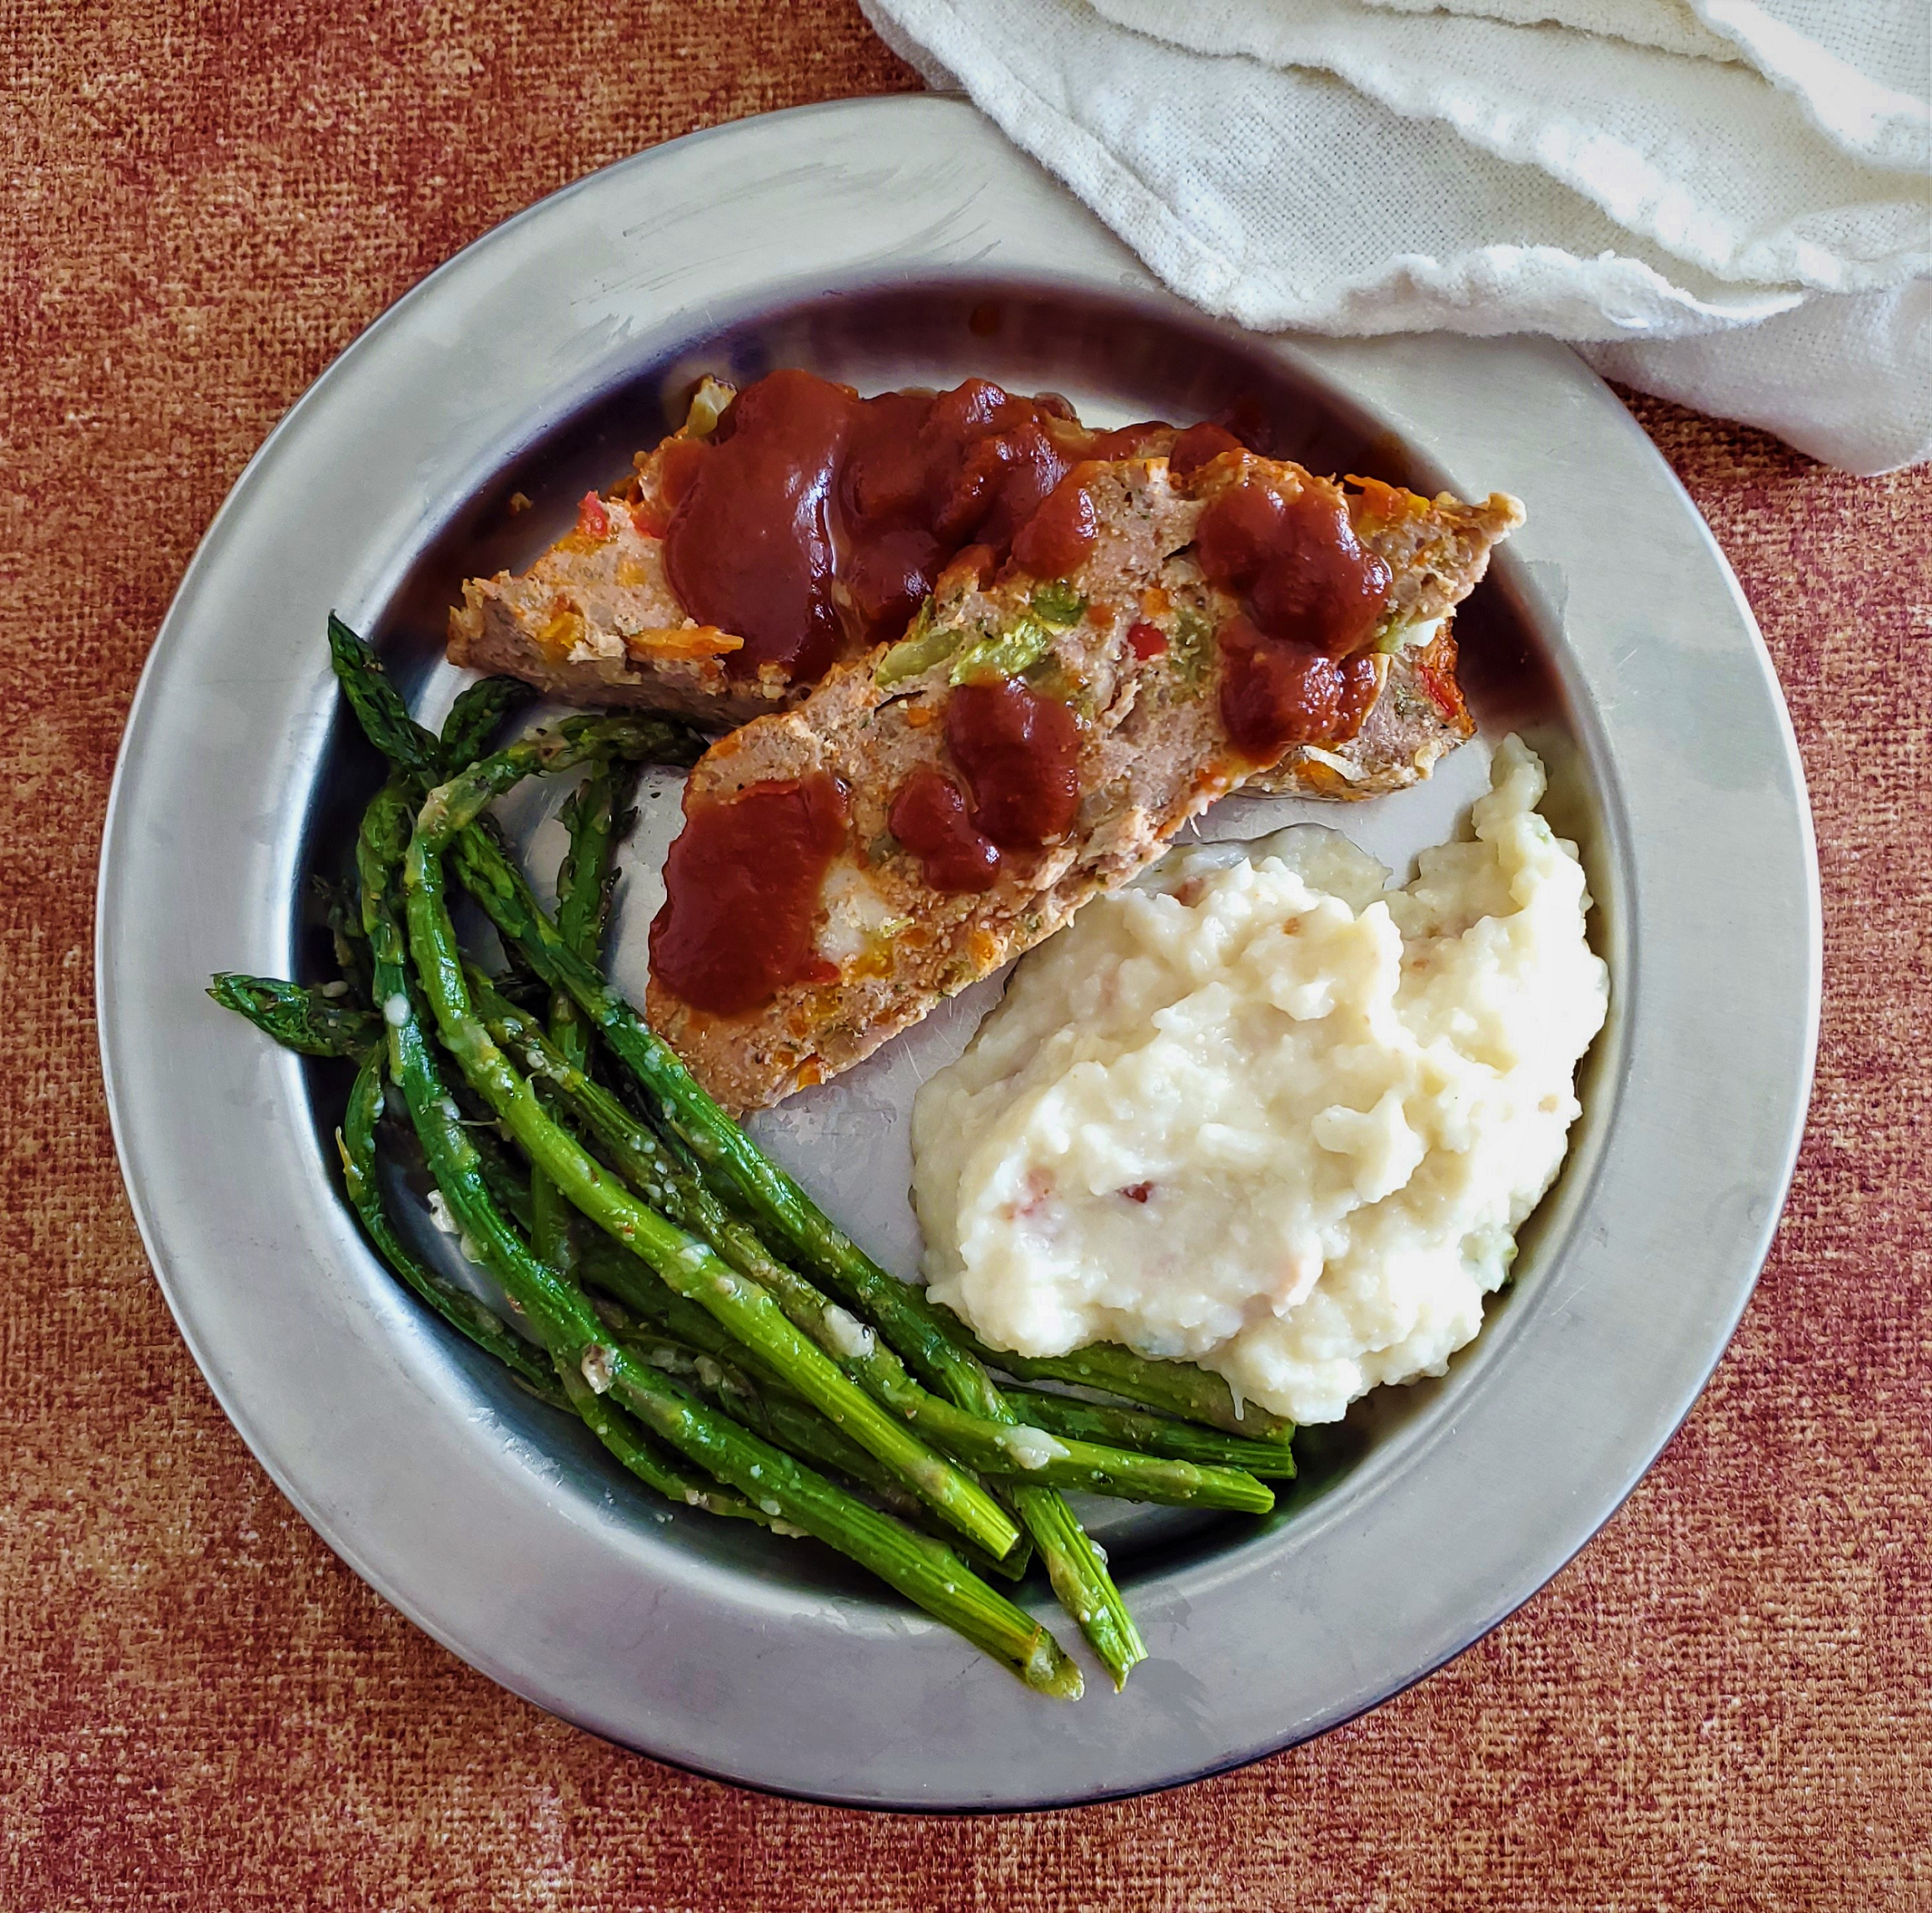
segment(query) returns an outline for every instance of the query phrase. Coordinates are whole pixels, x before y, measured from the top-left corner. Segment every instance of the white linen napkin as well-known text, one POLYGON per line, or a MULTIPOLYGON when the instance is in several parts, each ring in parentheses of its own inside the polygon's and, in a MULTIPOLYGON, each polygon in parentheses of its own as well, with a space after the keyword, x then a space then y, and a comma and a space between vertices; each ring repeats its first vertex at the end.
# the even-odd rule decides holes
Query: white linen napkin
POLYGON ((1932 11, 1924 0, 861 0, 881 34, 937 87, 962 88, 1017 143, 1058 175, 1184 297, 1256 328, 1369 334, 1443 328, 1472 333, 1543 332, 1572 340, 1606 376, 1771 430, 1814 457, 1865 474, 1932 458, 1932 11))

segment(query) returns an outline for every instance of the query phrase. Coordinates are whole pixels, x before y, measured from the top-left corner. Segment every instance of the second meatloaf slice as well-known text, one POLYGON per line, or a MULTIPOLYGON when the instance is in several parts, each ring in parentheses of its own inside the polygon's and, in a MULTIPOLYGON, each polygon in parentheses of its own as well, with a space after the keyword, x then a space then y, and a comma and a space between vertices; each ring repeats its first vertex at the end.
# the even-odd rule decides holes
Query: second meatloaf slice
POLYGON ((1118 459, 1077 467, 997 579, 984 578, 969 553, 949 570, 904 640, 858 663, 837 668, 797 709, 759 718, 718 741, 694 769, 685 796, 685 827, 666 865, 667 901, 653 926, 648 1017, 727 1107, 754 1109, 851 1066, 948 997, 1052 933, 1091 895, 1123 885, 1152 862, 1186 820, 1256 773, 1314 795, 1410 779, 1467 730, 1441 623, 1483 575, 1492 545, 1520 520, 1520 507, 1500 495, 1478 507, 1368 484, 1351 492, 1293 465, 1231 452, 1179 478, 1162 457, 1118 459), (1324 644, 1272 640, 1299 616, 1324 644))

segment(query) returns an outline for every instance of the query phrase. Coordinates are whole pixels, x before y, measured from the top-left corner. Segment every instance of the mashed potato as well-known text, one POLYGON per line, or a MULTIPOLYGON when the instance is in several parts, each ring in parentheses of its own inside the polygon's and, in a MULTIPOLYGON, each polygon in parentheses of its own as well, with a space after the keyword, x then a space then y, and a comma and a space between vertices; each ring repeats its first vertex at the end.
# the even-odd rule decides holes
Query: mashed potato
POLYGON ((1515 1232, 1555 1179, 1574 1117, 1573 1070, 1606 1016, 1608 972, 1585 943, 1586 883, 1574 852, 1536 812, 1546 784, 1539 759, 1514 738, 1496 753, 1490 792, 1473 807, 1474 838, 1424 851, 1413 883, 1391 890, 1383 868, 1331 831, 1303 825, 1240 849, 1220 845, 1171 855, 1144 888, 1099 899, 1023 962, 963 1058, 922 1087, 914 1111, 915 1187, 931 1291, 995 1347, 1042 1356, 1108 1339, 1218 1370, 1240 1395, 1304 1423, 1334 1420, 1372 1386, 1436 1373, 1473 1337, 1515 1253, 1515 1232))

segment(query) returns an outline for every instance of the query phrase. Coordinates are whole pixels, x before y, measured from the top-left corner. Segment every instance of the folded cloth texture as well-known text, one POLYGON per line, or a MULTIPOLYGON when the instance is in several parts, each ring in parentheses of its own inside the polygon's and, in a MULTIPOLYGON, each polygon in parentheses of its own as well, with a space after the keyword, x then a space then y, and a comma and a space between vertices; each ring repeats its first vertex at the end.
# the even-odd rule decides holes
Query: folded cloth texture
POLYGON ((1932 13, 1920 0, 863 0, 879 32, 935 86, 963 88, 1005 132, 1085 200, 1180 295, 1248 327, 1361 334, 1437 328, 1485 334, 1539 332, 1572 340, 1604 374, 1709 412, 1767 428, 1809 454, 1861 474, 1932 458, 1932 13))

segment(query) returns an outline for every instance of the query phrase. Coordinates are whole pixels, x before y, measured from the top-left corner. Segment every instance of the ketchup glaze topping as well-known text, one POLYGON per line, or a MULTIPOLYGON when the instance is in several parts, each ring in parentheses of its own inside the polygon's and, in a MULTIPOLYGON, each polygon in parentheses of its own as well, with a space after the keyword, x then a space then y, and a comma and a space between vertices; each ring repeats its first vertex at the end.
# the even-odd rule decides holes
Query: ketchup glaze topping
POLYGON ((1067 704, 1037 694, 1017 679, 954 686, 945 701, 944 728, 948 750, 963 775, 971 795, 973 822, 979 832, 1005 849, 1038 849, 1063 838, 1074 822, 1079 800, 1077 772, 1079 723, 1067 704))
POLYGON ((1357 732, 1374 699, 1377 680, 1372 657, 1363 654, 1387 605, 1393 579, 1388 565, 1356 539, 1343 500, 1309 486, 1287 494, 1270 485, 1248 481, 1222 492, 1204 512, 1196 531, 1196 554, 1205 577, 1242 599, 1242 612, 1223 625, 1218 638, 1223 660, 1220 698, 1224 724, 1236 747, 1258 762, 1272 762, 1293 744, 1342 742, 1357 732))
POLYGON ((931 888, 949 894, 981 893, 993 886, 1002 860, 999 847, 974 826, 966 797, 953 780, 935 768, 915 769, 895 797, 888 815, 888 827, 893 836, 921 859, 925 881, 931 888))
POLYGON ((999 875, 1005 851, 1037 849, 1063 838, 1075 822, 1079 807, 1079 723, 1066 704, 1037 694, 1021 679, 1005 679, 955 686, 945 698, 943 724, 948 752, 965 780, 967 791, 941 770, 924 766, 913 771, 894 799, 887 823, 895 838, 921 858, 925 883, 942 893, 959 894, 988 891, 999 875))
MULTIPOLYGON (((671 514, 664 540, 668 578, 690 617, 743 637, 744 646, 725 660, 727 672, 746 677, 772 664, 794 680, 816 680, 843 653, 898 637, 948 560, 969 544, 989 547, 995 562, 1079 459, 1123 454, 1158 426, 1099 434, 1080 427, 1062 399, 1016 397, 979 378, 944 392, 892 392, 870 398, 800 370, 776 371, 738 393, 709 440, 680 441, 666 449, 663 481, 671 514)), ((1060 539, 1077 542, 1080 526, 1073 522, 1060 539)), ((1077 522, 1081 506, 1069 502, 1063 510, 1077 522)))
POLYGON ((1098 520, 1091 499, 1081 484, 1081 473, 1078 467, 1063 477, 1011 539, 1012 559, 1023 569, 1042 579, 1062 579, 1089 557, 1098 539, 1098 520))
POLYGON ((801 779, 756 783, 732 796, 688 807, 683 829, 670 848, 664 871, 666 900, 650 927, 651 969, 666 987, 696 1008, 727 1017, 755 1009, 790 984, 836 981, 839 971, 815 951, 821 885, 848 835, 848 813, 844 789, 834 777, 821 772, 801 779))

